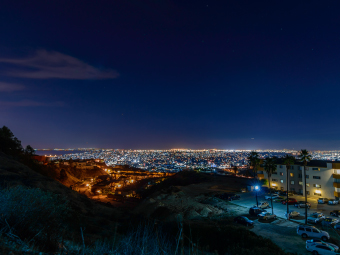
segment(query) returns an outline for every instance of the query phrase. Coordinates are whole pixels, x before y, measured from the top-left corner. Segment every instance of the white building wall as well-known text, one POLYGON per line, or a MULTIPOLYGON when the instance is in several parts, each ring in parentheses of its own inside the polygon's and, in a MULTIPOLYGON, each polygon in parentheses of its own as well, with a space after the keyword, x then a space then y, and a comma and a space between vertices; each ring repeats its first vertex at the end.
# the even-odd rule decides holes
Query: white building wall
POLYGON ((310 168, 306 171, 309 176, 309 179, 307 179, 307 183, 309 183, 309 187, 307 187, 307 191, 309 191, 311 196, 315 197, 319 197, 334 198, 334 190, 333 183, 334 181, 332 176, 333 172, 333 169, 323 168, 318 168, 321 170, 312 170, 312 167, 308 167, 310 168), (314 187, 316 184, 321 186, 321 188, 314 187), (312 177, 320 177, 320 179, 315 179, 312 177), (318 194, 322 194, 320 196, 316 195, 318 194))
MULTIPOLYGON (((318 167, 307 167, 306 173, 309 178, 305 180, 309 186, 307 186, 307 191, 309 191, 309 197, 315 197, 313 198, 323 197, 330 198, 334 199, 334 191, 340 192, 340 190, 333 187, 334 180, 332 175, 335 173, 340 174, 340 170, 332 169, 332 164, 327 162, 327 168, 318 167), (316 185, 321 185, 321 188, 313 187, 316 185), (320 179, 314 179, 313 176, 320 177, 320 179), (317 168, 319 170, 312 170, 313 168, 317 168), (321 193, 321 196, 316 195, 321 193)), ((271 186, 275 188, 275 187, 279 190, 286 190, 286 165, 277 165, 277 174, 272 174, 271 179, 271 186), (273 179, 276 180, 278 181, 273 181, 273 179)), ((296 170, 288 171, 296 174, 302 174, 302 178, 298 178, 302 181, 302 186, 300 185, 297 187, 295 182, 295 191, 298 192, 300 191, 296 188, 301 188, 303 191, 303 195, 305 194, 304 185, 304 166, 295 165, 294 168, 296 170)), ((264 178, 268 179, 268 174, 264 171, 264 178)))

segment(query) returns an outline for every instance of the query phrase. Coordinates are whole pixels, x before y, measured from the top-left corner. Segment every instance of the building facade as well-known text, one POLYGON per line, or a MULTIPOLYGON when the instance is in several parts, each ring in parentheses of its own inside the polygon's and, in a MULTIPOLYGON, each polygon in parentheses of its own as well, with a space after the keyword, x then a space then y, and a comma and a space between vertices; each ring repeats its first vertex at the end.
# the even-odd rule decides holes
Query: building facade
MULTIPOLYGON (((334 198, 338 200, 340 199, 340 163, 317 160, 311 160, 306 167, 306 179, 307 189, 306 191, 308 196, 317 198, 318 197, 334 198)), ((295 192, 298 194, 305 195, 304 174, 304 167, 302 162, 295 162, 288 170, 288 190, 295 192)), ((276 170, 271 176, 270 181, 271 187, 280 190, 287 190, 287 170, 281 159, 278 159, 276 170)), ((268 175, 261 164, 259 168, 258 175, 259 179, 268 179, 268 175)))

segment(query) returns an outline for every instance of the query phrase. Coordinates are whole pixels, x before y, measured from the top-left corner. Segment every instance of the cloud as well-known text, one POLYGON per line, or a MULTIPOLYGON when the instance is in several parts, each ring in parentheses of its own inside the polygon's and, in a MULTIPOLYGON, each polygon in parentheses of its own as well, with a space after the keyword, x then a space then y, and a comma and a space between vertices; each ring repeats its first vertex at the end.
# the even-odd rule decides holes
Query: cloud
POLYGON ((64 102, 56 102, 48 103, 36 101, 28 100, 23 100, 21 101, 0 101, 0 107, 39 107, 43 106, 48 107, 52 107, 54 106, 61 107, 65 105, 64 102))
POLYGON ((6 71, 5 74, 10 76, 22 78, 45 79, 55 78, 62 79, 75 79, 79 80, 94 79, 113 79, 119 76, 118 72, 112 69, 99 69, 71 56, 54 51, 38 50, 34 56, 20 59, 10 58, 0 58, 0 63, 12 64, 21 67, 20 70, 14 70, 6 71), (21 68, 27 69, 25 71, 21 68))
POLYGON ((0 82, 0 92, 11 92, 23 90, 25 89, 25 86, 18 84, 12 83, 0 82))

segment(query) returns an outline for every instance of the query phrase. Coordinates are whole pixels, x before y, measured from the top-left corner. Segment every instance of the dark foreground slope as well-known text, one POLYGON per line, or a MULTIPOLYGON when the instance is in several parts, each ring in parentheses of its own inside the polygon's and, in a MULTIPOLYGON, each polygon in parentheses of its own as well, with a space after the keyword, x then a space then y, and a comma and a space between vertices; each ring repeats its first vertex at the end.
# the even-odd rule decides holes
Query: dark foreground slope
MULTIPOLYGON (((3 191, 1 196, 13 200, 13 204, 17 203, 16 207, 20 208, 21 205, 26 203, 30 198, 32 203, 38 204, 35 206, 41 206, 42 210, 50 207, 50 214, 54 213, 59 210, 62 215, 65 210, 67 212, 61 223, 62 225, 60 229, 55 229, 55 233, 64 228, 66 234, 61 238, 65 238, 72 242, 79 243, 81 241, 81 228, 88 244, 101 239, 113 236, 114 231, 117 229, 117 220, 123 220, 125 216, 120 211, 116 209, 89 199, 85 196, 81 195, 51 178, 42 175, 32 170, 26 166, 14 160, 10 157, 0 152, 0 189, 3 191), (55 203, 53 206, 41 203, 55 203), (58 204, 56 200, 64 201, 58 204), (61 203, 64 209, 59 209, 61 203), (35 196, 38 198, 33 202, 35 196)), ((8 220, 0 215, 0 229, 6 225, 8 220)), ((36 213, 35 217, 38 218, 43 216, 33 207, 32 212, 36 213)), ((20 228, 19 224, 12 220, 14 227, 18 232, 20 228)), ((41 247, 43 250, 56 248, 51 246, 47 247, 41 247)), ((25 210, 25 207, 16 212, 20 218, 21 210, 25 210)), ((10 215, 7 217, 16 218, 16 215, 10 215)), ((36 242, 35 246, 40 245, 36 242)), ((40 222, 44 221, 43 217, 40 222)), ((26 207, 30 207, 28 203, 26 207)))

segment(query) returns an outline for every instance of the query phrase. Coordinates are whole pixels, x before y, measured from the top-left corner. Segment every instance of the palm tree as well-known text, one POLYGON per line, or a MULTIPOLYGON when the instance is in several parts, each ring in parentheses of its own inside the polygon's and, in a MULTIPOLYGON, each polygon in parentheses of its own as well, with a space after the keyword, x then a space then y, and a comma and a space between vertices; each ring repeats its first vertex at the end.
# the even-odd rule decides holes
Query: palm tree
POLYGON ((234 165, 233 170, 236 176, 238 169, 238 168, 239 167, 235 166, 234 165))
POLYGON ((287 194, 287 199, 286 203, 287 207, 287 216, 289 220, 288 214, 289 216, 289 212, 288 197, 288 189, 289 185, 288 187, 289 179, 288 171, 290 168, 290 166, 294 164, 295 160, 295 158, 293 156, 286 154, 284 158, 282 159, 284 159, 283 163, 286 167, 286 178, 287 192, 286 190, 287 194))
POLYGON ((253 167, 253 171, 254 177, 255 179, 257 175, 257 168, 260 163, 260 161, 258 153, 256 151, 252 151, 250 154, 250 157, 249 155, 248 159, 250 163, 250 167, 251 166, 253 167))
POLYGON ((305 149, 301 149, 301 151, 299 157, 302 162, 303 162, 304 168, 304 181, 305 199, 305 224, 307 224, 307 193, 306 186, 307 188, 306 181, 306 175, 307 161, 308 163, 311 159, 311 156, 307 150, 305 149))
POLYGON ((268 177, 269 187, 271 198, 272 215, 273 213, 274 215, 273 210, 273 206, 272 195, 272 191, 270 183, 271 176, 274 171, 275 173, 276 167, 276 159, 274 158, 267 158, 264 162, 264 168, 267 173, 268 177))

